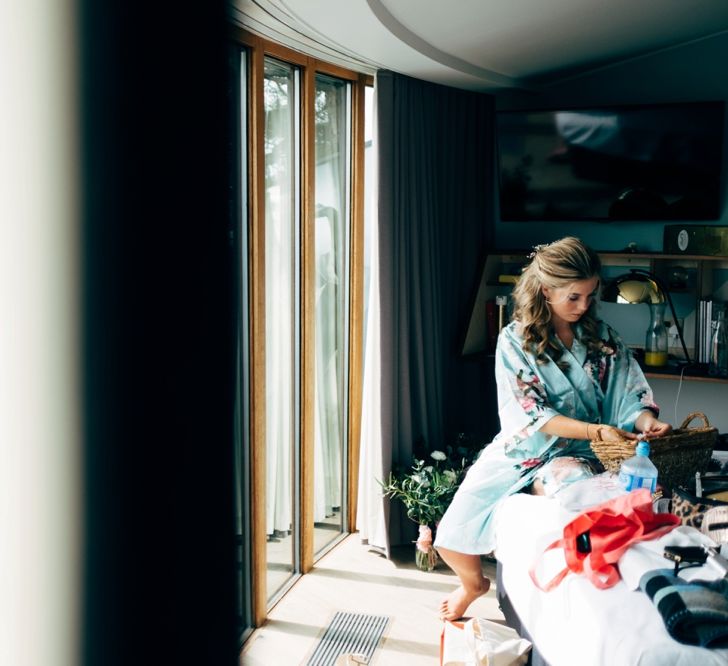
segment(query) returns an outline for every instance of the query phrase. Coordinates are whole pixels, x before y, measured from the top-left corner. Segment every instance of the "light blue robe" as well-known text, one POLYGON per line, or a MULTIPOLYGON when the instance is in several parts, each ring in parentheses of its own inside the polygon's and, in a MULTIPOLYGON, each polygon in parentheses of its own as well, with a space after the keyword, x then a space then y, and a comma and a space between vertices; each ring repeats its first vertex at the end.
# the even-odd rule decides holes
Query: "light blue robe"
POLYGON ((470 554, 486 554, 495 550, 492 516, 498 501, 529 486, 539 470, 553 458, 563 455, 595 460, 588 441, 560 438, 539 432, 540 428, 555 415, 559 414, 590 423, 605 423, 631 432, 639 414, 648 408, 659 415, 652 393, 639 366, 614 330, 602 321, 600 325, 601 350, 591 353, 580 340, 581 328, 577 323, 571 351, 565 348, 560 361, 569 364, 563 371, 554 361, 538 365, 534 354, 523 351, 518 322, 512 322, 500 332, 495 356, 495 369, 501 430, 471 467, 437 528, 435 546, 470 554))

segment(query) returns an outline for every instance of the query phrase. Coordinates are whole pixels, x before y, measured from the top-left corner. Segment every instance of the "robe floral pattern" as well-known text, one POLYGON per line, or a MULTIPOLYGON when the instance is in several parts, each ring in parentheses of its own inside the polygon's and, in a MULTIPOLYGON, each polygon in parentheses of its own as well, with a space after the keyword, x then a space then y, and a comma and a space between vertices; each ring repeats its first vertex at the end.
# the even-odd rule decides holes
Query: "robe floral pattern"
POLYGON ((518 323, 514 321, 501 331, 496 351, 495 368, 501 429, 470 469, 438 527, 435 545, 464 553, 481 554, 492 552, 496 546, 493 528, 493 511, 499 500, 527 487, 553 458, 566 456, 592 461, 596 459, 587 441, 560 438, 540 432, 540 428, 555 415, 559 414, 591 423, 604 423, 631 431, 639 414, 647 409, 660 413, 640 367, 615 331, 604 322, 600 323, 601 348, 591 351, 580 341, 581 327, 576 324, 574 341, 570 350, 565 348, 559 364, 552 362, 538 365, 532 353, 524 351, 518 323))

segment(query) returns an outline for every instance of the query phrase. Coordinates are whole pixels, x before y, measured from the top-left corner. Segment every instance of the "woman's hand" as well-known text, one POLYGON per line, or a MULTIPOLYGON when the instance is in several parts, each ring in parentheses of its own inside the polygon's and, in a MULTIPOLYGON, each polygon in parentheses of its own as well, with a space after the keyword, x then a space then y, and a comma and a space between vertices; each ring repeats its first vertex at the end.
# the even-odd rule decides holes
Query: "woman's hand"
POLYGON ((638 439, 638 435, 621 429, 614 426, 606 425, 602 424, 602 425, 597 426, 597 439, 604 441, 611 442, 620 441, 626 439, 634 440, 638 439))
POLYGON ((637 420, 635 424, 638 430, 644 434, 647 439, 664 436, 668 434, 672 431, 672 427, 670 424, 659 421, 652 412, 643 412, 637 420))
POLYGON ((672 427, 670 424, 662 422, 656 419, 655 419, 646 427, 642 431, 646 438, 653 438, 665 436, 672 431, 672 427))

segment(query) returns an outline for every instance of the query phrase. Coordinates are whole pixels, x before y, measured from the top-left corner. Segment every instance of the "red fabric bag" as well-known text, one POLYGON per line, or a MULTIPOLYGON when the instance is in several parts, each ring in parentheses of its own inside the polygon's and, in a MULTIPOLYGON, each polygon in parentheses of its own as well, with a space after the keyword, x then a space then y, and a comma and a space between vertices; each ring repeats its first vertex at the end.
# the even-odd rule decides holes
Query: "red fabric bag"
POLYGON ((635 542, 657 538, 681 523, 678 516, 668 513, 654 513, 651 494, 648 489, 639 489, 612 499, 582 512, 564 527, 563 536, 545 549, 544 553, 557 548, 563 548, 567 566, 543 586, 537 579, 536 570, 542 556, 535 561, 529 572, 534 584, 543 591, 549 591, 555 588, 569 572, 585 575, 597 588, 604 589, 615 585, 620 579, 617 563, 622 554, 635 542))

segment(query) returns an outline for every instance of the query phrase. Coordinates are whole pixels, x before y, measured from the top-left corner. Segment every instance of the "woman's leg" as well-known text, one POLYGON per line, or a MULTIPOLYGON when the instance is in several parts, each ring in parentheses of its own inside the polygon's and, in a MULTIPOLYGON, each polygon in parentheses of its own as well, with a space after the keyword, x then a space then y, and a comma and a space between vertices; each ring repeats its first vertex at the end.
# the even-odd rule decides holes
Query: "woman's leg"
POLYGON ((551 496, 570 484, 577 481, 593 476, 597 471, 592 462, 587 459, 571 456, 560 456, 553 458, 536 471, 530 491, 532 495, 544 495, 551 496))
POLYGON ((470 604, 479 597, 487 593, 490 587, 490 580, 482 575, 480 555, 476 555, 461 553, 443 548, 438 548, 438 553, 442 558, 459 577, 461 585, 444 600, 440 607, 440 615, 443 620, 456 620, 463 616, 470 604))

